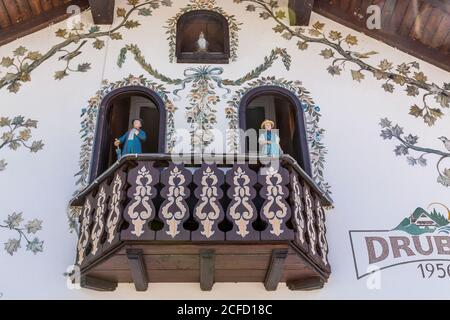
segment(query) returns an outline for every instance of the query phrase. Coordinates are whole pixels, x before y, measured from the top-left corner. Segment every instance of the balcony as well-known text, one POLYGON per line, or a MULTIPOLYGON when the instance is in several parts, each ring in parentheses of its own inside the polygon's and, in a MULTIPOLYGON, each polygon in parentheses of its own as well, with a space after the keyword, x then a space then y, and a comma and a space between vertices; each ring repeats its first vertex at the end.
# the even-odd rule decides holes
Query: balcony
POLYGON ((77 250, 76 264, 81 268, 81 287, 104 291, 114 291, 119 283, 134 283, 136 290, 145 291, 150 283, 169 282, 181 283, 192 282, 199 283, 202 290, 211 290, 215 282, 261 282, 270 291, 276 290, 280 282, 285 282, 291 290, 308 290, 319 289, 326 283, 331 271, 327 258, 328 247, 325 232, 325 208, 332 205, 331 201, 289 155, 282 156, 277 167, 269 168, 268 160, 248 155, 242 157, 223 155, 200 161, 194 156, 181 163, 172 159, 170 155, 154 154, 150 155, 131 155, 124 157, 83 190, 70 202, 70 206, 80 208, 80 229, 77 250))

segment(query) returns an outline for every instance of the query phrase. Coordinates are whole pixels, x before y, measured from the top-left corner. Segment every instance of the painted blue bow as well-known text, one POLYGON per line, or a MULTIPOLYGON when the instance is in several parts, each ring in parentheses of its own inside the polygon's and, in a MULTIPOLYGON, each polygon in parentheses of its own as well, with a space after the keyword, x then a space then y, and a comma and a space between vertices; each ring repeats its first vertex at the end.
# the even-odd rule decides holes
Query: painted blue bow
POLYGON ((207 81, 207 82, 211 81, 215 82, 218 87, 227 91, 228 95, 232 90, 223 87, 223 80, 220 76, 223 72, 223 68, 219 67, 206 66, 202 66, 197 68, 187 68, 184 72, 185 79, 180 82, 181 88, 173 91, 173 94, 178 97, 178 92, 179 92, 185 89, 187 84, 193 82, 198 82, 202 80, 207 81))

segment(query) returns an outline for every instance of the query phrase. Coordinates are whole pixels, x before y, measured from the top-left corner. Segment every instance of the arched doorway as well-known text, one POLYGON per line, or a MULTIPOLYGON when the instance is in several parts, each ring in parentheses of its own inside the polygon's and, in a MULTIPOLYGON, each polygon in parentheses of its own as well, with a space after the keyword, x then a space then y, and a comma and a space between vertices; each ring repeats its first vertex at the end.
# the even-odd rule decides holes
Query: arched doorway
POLYGON ((113 144, 114 140, 122 135, 129 130, 134 119, 142 119, 143 123, 143 129, 147 135, 147 140, 142 144, 143 153, 166 153, 166 112, 164 103, 157 93, 145 87, 134 86, 121 88, 110 92, 103 100, 99 108, 90 175, 91 182, 109 168, 117 159, 115 148, 113 144))
MULTIPOLYGON (((284 153, 292 156, 307 174, 312 175, 311 164, 306 132, 306 126, 304 116, 303 108, 299 100, 295 94, 288 90, 277 86, 263 86, 251 90, 242 98, 239 109, 239 118, 240 128, 243 130, 253 129, 259 132, 262 121, 266 119, 274 121, 279 132, 280 138, 280 146, 284 153)), ((247 153, 254 153, 258 150, 251 150, 251 144, 245 143, 241 151, 247 153)))

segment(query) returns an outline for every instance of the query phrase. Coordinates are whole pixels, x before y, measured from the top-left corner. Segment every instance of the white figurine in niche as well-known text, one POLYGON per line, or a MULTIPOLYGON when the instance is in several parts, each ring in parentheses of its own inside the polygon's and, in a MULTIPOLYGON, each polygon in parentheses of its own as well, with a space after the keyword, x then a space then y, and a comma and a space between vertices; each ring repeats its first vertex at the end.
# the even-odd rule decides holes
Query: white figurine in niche
POLYGON ((197 51, 200 52, 206 52, 208 51, 209 43, 206 39, 205 36, 204 32, 201 32, 197 41, 197 51))

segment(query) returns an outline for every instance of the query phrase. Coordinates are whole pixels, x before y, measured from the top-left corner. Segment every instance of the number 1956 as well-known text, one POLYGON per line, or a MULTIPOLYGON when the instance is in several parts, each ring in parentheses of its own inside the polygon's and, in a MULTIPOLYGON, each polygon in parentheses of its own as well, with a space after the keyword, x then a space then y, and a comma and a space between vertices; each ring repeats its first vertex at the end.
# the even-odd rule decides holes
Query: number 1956
POLYGON ((420 264, 419 263, 418 268, 420 271, 423 279, 428 279, 434 276, 435 277, 443 279, 444 278, 450 278, 450 264, 438 263, 428 263, 424 264, 420 264))

